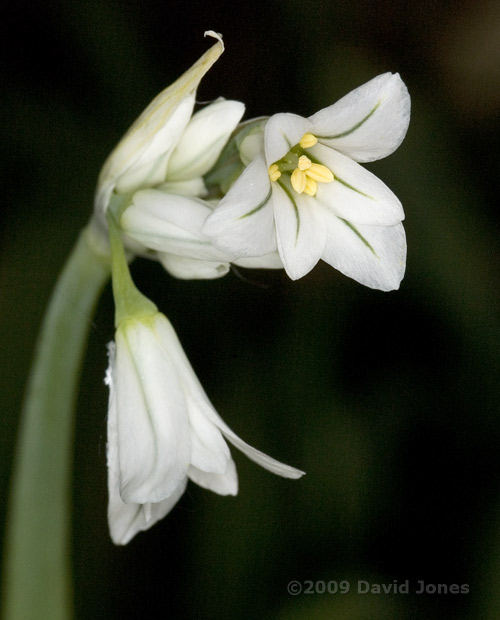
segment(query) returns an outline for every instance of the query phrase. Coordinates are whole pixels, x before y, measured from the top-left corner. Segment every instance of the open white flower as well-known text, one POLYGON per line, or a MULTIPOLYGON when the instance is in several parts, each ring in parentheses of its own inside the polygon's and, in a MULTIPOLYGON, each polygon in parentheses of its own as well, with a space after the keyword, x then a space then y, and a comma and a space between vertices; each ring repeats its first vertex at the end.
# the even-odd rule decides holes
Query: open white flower
POLYGON ((181 496, 189 479, 201 486, 222 495, 236 495, 238 488, 237 472, 225 439, 245 453, 248 457, 273 473, 290 478, 298 478, 304 473, 275 460, 245 443, 224 423, 209 401, 186 356, 171 325, 164 315, 157 313, 145 317, 128 319, 121 322, 116 333, 116 344, 110 346, 110 362, 106 380, 110 388, 108 420, 108 472, 109 494, 108 520, 112 539, 116 544, 125 544, 140 531, 147 529, 168 513, 181 496))
MULTIPOLYGON (((402 222, 404 215, 400 201, 378 178, 357 163, 373 161, 389 155, 400 145, 407 131, 410 113, 410 99, 406 88, 398 74, 387 73, 379 76, 350 93, 335 104, 320 111, 307 119, 293 114, 278 114, 271 117, 265 126, 261 141, 262 147, 207 220, 203 231, 220 250, 249 257, 267 254, 277 248, 289 277, 296 279, 306 275, 321 258, 345 274, 370 287, 385 290, 397 289, 405 272, 406 242, 402 222)), ((251 150, 255 151, 256 138, 254 134, 251 150)))

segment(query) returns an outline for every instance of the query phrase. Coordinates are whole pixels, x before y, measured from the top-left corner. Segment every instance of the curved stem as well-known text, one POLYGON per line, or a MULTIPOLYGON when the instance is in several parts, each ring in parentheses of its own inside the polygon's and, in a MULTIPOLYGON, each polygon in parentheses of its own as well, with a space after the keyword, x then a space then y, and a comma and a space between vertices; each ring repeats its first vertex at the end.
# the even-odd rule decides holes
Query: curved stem
POLYGON ((57 282, 44 318, 25 396, 13 473, 5 546, 4 575, 2 599, 4 620, 68 620, 73 614, 70 550, 71 518, 70 489, 72 462, 73 419, 82 360, 96 303, 110 272, 109 261, 98 254, 93 248, 90 229, 85 229, 81 234, 57 282))

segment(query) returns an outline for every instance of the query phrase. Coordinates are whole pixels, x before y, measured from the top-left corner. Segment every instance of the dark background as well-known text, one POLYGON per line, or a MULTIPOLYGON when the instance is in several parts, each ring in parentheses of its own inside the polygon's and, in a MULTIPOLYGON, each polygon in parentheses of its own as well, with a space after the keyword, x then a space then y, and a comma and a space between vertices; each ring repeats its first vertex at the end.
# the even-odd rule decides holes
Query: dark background
POLYGON ((388 159, 368 166, 391 187, 405 205, 408 242, 407 273, 400 290, 389 294, 368 290, 322 264, 299 282, 291 282, 283 272, 240 271, 215 282, 174 281, 156 264, 138 259, 133 266, 134 280, 170 318, 205 388, 224 419, 250 444, 308 473, 301 481, 281 480, 234 452, 241 480, 238 498, 223 498, 192 485, 167 519, 123 548, 113 547, 107 532, 105 450, 107 394, 103 383, 107 343, 113 336, 113 308, 109 289, 105 292, 94 321, 83 375, 76 429, 73 540, 76 618, 147 620, 229 618, 285 620, 360 619, 497 619, 500 602, 500 424, 498 406, 500 368, 498 166, 500 110, 500 4, 483 0, 393 2, 389 0, 256 2, 127 0, 20 2, 1 9, 3 139, 0 143, 2 191, 0 326, 0 489, 3 524, 13 448, 22 393, 41 317, 56 276, 91 210, 95 183, 102 162, 124 131, 155 94, 189 67, 211 44, 202 35, 209 28, 223 33, 227 51, 205 78, 198 93, 200 102, 223 96, 246 102, 247 118, 286 111, 309 115, 381 72, 399 71, 411 92, 413 108, 409 133, 401 148, 388 159), (293 598, 287 592, 288 581, 343 581, 351 581, 350 595, 304 594, 293 598), (410 595, 356 594, 358 578, 373 583, 411 582, 410 595), (433 584, 469 584, 470 594, 415 595, 418 579, 433 584))

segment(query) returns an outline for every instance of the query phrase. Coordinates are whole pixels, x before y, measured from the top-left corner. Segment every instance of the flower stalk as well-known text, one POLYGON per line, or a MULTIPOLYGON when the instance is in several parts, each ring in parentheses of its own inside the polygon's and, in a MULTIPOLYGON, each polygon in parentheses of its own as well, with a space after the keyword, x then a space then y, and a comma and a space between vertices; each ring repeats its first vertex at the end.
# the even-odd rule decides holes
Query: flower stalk
POLYGON ((59 278, 44 318, 24 401, 15 460, 7 522, 3 571, 2 620, 69 620, 73 614, 70 550, 71 522, 70 486, 71 480, 74 412, 82 360, 95 307, 103 287, 109 276, 109 261, 97 250, 91 229, 87 228, 81 234, 59 278))
POLYGON ((115 209, 113 204, 106 214, 107 219, 112 261, 112 281, 113 293, 115 304, 115 327, 118 327, 122 321, 139 316, 154 315, 157 311, 157 306, 139 291, 132 280, 119 228, 114 217, 120 216, 122 211, 121 205, 117 204, 115 209))

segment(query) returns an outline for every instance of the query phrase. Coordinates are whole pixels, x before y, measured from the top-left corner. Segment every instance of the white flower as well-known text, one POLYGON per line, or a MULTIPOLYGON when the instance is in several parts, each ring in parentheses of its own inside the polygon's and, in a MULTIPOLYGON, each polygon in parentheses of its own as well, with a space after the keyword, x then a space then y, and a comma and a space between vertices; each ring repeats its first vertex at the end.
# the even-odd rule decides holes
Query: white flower
MULTIPOLYGON (((203 176, 214 166, 229 138, 243 116, 245 107, 242 103, 221 98, 192 115, 197 88, 203 76, 223 52, 222 38, 211 31, 207 33, 217 38, 218 42, 176 82, 157 96, 135 122, 111 154, 102 169, 96 195, 94 232, 106 232, 105 213, 113 199, 118 215, 131 205, 123 220, 126 224, 125 243, 132 253, 157 258, 174 277, 186 279, 221 277, 228 272, 233 256, 215 249, 208 238, 201 235, 200 230, 204 220, 211 211, 208 206, 204 207, 196 198, 207 194, 203 176), (160 248, 158 242, 160 231, 155 220, 166 222, 166 235, 160 248), (158 211, 159 201, 155 197, 163 197, 173 208, 162 214, 158 211), (190 208, 185 207, 189 202, 185 196, 194 197, 190 208), (158 192, 145 193, 140 190, 156 188, 158 192), (199 257, 198 244, 203 245, 203 256, 199 257), (153 234, 147 229, 153 225, 153 234), (147 204, 150 196, 153 204, 147 204), (168 195, 173 196, 169 203, 168 195)), ((273 255, 268 259, 251 259, 249 266, 283 267, 278 256, 273 255)))
MULTIPOLYGON (((118 184, 114 191, 131 192, 129 204, 121 218, 120 225, 126 235, 124 239, 128 248, 139 254, 153 256, 162 263, 166 270, 175 277, 185 279, 209 279, 224 276, 229 270, 233 257, 213 247, 210 240, 199 231, 212 209, 196 197, 207 194, 202 176, 213 167, 229 137, 238 124, 244 112, 244 105, 238 102, 220 99, 195 114, 182 128, 182 133, 174 148, 161 158, 161 177, 157 178, 151 173, 147 184, 139 170, 141 189, 136 188, 137 174, 128 174, 118 184), (147 189, 148 185, 157 185, 147 189)), ((273 261, 283 267, 278 258, 273 261)))
POLYGON ((129 240, 141 247, 155 252, 155 257, 161 262, 165 269, 175 277, 183 279, 212 279, 227 275, 231 262, 244 267, 263 268, 282 268, 283 266, 277 252, 258 258, 239 259, 214 247, 209 238, 201 233, 201 229, 206 219, 212 212, 212 208, 205 202, 199 199, 186 196, 172 194, 162 189, 143 189, 134 194, 131 205, 125 210, 120 223, 129 246, 129 240))
POLYGON ((183 350, 172 327, 164 315, 157 313, 149 316, 121 321, 116 333, 116 345, 110 345, 110 361, 106 381, 111 386, 108 417, 108 472, 109 494, 108 520, 112 539, 116 544, 125 544, 140 531, 147 529, 168 513, 181 496, 189 479, 201 486, 222 495, 236 495, 238 488, 236 469, 225 439, 244 452, 248 457, 273 473, 290 478, 299 478, 303 472, 276 461, 242 441, 223 421, 210 403, 183 350))
MULTIPOLYGON (((405 217, 398 199, 380 180, 357 163, 374 161, 390 154, 400 145, 407 131, 410 113, 410 99, 406 88, 399 75, 387 73, 379 76, 350 93, 335 104, 320 111, 307 119, 291 114, 276 114, 266 123, 259 152, 233 185, 208 219, 202 230, 221 251, 248 257, 264 255, 277 248, 289 277, 296 279, 306 275, 321 258, 345 274, 370 287, 385 290, 397 288, 404 274, 406 253, 406 240, 401 222, 405 217)), ((254 136, 249 152, 256 152, 254 136)))
POLYGON ((202 78, 219 57, 224 49, 221 36, 209 30, 206 35, 214 36, 219 41, 203 55, 195 64, 174 83, 156 96, 133 124, 105 162, 98 181, 94 212, 105 228, 105 216, 112 194, 125 195, 145 187, 152 187, 169 181, 181 193, 199 194, 205 189, 201 177, 215 162, 229 136, 238 123, 244 112, 244 106, 241 102, 219 100, 192 116, 197 88, 202 78))

